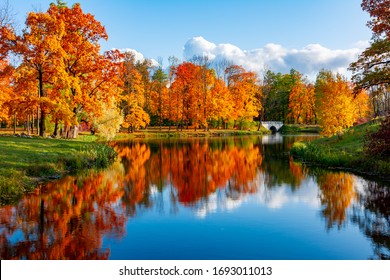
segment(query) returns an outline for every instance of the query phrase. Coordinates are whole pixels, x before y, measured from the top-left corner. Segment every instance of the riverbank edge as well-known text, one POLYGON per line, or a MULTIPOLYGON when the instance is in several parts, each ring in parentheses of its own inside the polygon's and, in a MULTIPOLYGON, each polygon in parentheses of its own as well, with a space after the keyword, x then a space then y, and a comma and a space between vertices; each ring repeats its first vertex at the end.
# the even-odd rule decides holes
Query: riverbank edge
POLYGON ((131 133, 118 133, 112 141, 123 140, 129 140, 141 138, 163 139, 170 138, 180 139, 191 138, 204 138, 211 137, 209 138, 222 137, 241 136, 260 135, 264 135, 271 134, 271 131, 267 129, 262 127, 259 131, 255 130, 217 130, 215 129, 207 131, 200 130, 196 131, 187 129, 181 131, 173 130, 170 131, 166 130, 161 131, 156 128, 152 130, 141 130, 131 133))
POLYGON ((348 130, 343 136, 342 141, 335 136, 328 138, 324 137, 308 142, 295 142, 290 150, 290 154, 294 160, 301 162, 307 165, 311 165, 355 173, 355 174, 382 180, 386 181, 390 181, 390 159, 378 158, 364 154, 364 140, 367 134, 377 130, 379 125, 376 121, 356 126, 348 130))
POLYGON ((54 139, 37 137, 27 138, 8 136, 0 136, 0 149, 2 153, 0 156, 0 205, 5 205, 15 203, 25 194, 33 191, 41 184, 59 179, 69 174, 75 174, 90 169, 96 169, 105 168, 111 165, 117 156, 117 154, 113 148, 103 143, 69 140, 54 139))
MULTIPOLYGON (((23 137, 12 135, 0 135, 0 149, 2 152, 0 166, 0 205, 11 204, 17 202, 22 195, 32 192, 40 185, 48 182, 57 180, 69 174, 75 174, 90 169, 96 169, 105 168, 111 165, 114 161, 117 155, 114 149, 106 142, 100 141, 96 135, 81 133, 79 139, 73 140, 36 137, 23 137)), ((119 133, 112 141, 122 141, 138 139, 164 139, 168 138, 183 139, 192 137, 196 138, 219 137, 254 135, 264 135, 272 133, 263 127, 260 131, 248 130, 226 130, 198 131, 140 131, 133 133, 119 133)))
POLYGON ((279 132, 282 134, 292 134, 307 133, 311 133, 316 134, 320 133, 321 129, 319 125, 312 125, 294 124, 285 124, 280 128, 279 132))

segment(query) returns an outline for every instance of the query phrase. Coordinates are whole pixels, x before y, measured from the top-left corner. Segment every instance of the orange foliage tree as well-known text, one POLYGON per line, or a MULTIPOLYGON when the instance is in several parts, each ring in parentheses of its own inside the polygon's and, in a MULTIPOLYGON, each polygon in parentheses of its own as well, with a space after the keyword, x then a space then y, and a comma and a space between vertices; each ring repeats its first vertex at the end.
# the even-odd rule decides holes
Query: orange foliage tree
POLYGON ((11 105, 14 98, 14 93, 13 89, 10 85, 12 80, 13 68, 9 66, 7 60, 3 59, 5 60, 0 60, 0 121, 5 121, 9 122, 10 120, 10 116, 12 113, 12 105, 11 105))
POLYGON ((258 80, 257 75, 253 72, 247 72, 242 66, 232 65, 225 70, 227 77, 228 84, 227 85, 230 91, 232 99, 233 107, 233 111, 230 117, 235 121, 239 120, 239 124, 240 130, 242 127, 242 121, 249 121, 253 120, 253 118, 258 116, 260 111, 262 107, 260 100, 261 100, 261 89, 258 84, 258 80))
POLYGON ((81 121, 94 125, 102 119, 107 122, 118 116, 118 101, 122 82, 120 78, 122 55, 117 51, 110 51, 100 55, 100 39, 107 39, 106 31, 100 22, 95 19, 93 15, 84 13, 78 3, 70 8, 60 1, 56 4, 52 3, 46 12, 29 12, 26 21, 26 27, 21 35, 12 37, 10 32, 6 33, 3 27, 1 33, 7 35, 8 51, 12 51, 22 59, 17 71, 17 77, 15 85, 19 96, 19 103, 15 100, 19 111, 28 112, 27 116, 32 112, 32 106, 38 106, 40 110, 40 135, 44 136, 46 132, 46 116, 50 114, 50 119, 55 125, 54 135, 58 135, 58 127, 60 123, 64 126, 62 136, 66 138, 75 138, 78 131, 77 127, 81 121), (36 83, 36 90, 33 89, 32 80, 36 83), (32 100, 35 93, 36 101, 32 100))
POLYGON ((22 57, 21 68, 29 68, 33 71, 25 70, 19 71, 27 76, 21 76, 19 82, 23 83, 23 79, 32 79, 37 81, 37 89, 38 103, 40 114, 39 136, 45 136, 46 132, 46 116, 50 111, 53 104, 53 98, 49 96, 47 88, 56 83, 57 83, 57 78, 65 75, 65 71, 62 59, 64 53, 60 43, 65 33, 65 27, 64 22, 52 13, 58 8, 53 3, 47 12, 30 12, 27 17, 26 22, 26 28, 22 35, 17 38, 17 43, 14 51, 22 57))
POLYGON ((339 75, 335 75, 330 72, 322 71, 317 77, 315 92, 316 90, 316 107, 318 114, 319 123, 322 128, 321 132, 323 135, 330 136, 336 134, 341 138, 345 129, 353 125, 358 116, 352 88, 350 84, 339 75))
POLYGON ((150 120, 149 116, 144 109, 145 105, 146 107, 145 96, 146 86, 142 75, 136 66, 136 62, 134 54, 128 52, 124 54, 123 69, 122 79, 124 84, 123 89, 121 96, 121 105, 120 105, 124 119, 122 126, 132 132, 136 129, 140 127, 144 127, 149 124, 150 120))
POLYGON ((288 117, 293 120, 294 124, 306 124, 313 123, 315 118, 315 111, 314 109, 315 103, 314 86, 305 82, 302 76, 299 72, 295 71, 292 74, 294 83, 290 92, 289 97, 289 112, 288 117))

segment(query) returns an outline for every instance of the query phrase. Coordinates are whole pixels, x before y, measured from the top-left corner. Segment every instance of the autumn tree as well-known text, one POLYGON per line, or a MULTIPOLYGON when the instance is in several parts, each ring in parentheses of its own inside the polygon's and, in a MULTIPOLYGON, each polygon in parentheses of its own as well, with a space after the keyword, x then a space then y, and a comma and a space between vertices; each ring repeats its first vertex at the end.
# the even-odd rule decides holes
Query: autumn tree
POLYGON ((174 113, 175 103, 172 86, 173 82, 175 78, 175 67, 177 66, 179 59, 173 56, 168 57, 169 64, 168 77, 168 86, 166 102, 166 109, 167 107, 166 114, 166 118, 168 119, 169 123, 169 132, 171 128, 171 123, 174 119, 174 113))
MULTIPOLYGON (((58 8, 53 3, 47 12, 30 12, 27 17, 26 22, 26 28, 21 36, 17 40, 16 51, 22 58, 22 62, 20 67, 29 67, 35 71, 34 78, 37 82, 38 93, 37 92, 40 117, 39 128, 39 136, 45 136, 46 132, 46 117, 49 113, 52 105, 52 98, 48 96, 47 88, 57 82, 57 78, 65 75, 65 69, 62 58, 65 54, 61 46, 61 42, 65 32, 65 25, 63 20, 55 15, 58 8)), ((32 78, 31 76, 25 76, 26 80, 32 78)), ((28 71, 24 73, 32 73, 28 71)))
POLYGON ((200 112, 200 94, 201 84, 199 73, 199 67, 191 62, 184 62, 175 69, 175 73, 176 79, 172 85, 174 94, 177 101, 177 105, 176 118, 182 127, 191 124, 198 125, 199 116, 200 112))
POLYGON ((8 63, 7 60, 3 59, 5 60, 0 60, 0 122, 3 121, 10 121, 10 116, 12 115, 11 104, 13 99, 14 91, 13 93, 13 88, 11 87, 12 77, 14 70, 8 63))
POLYGON ((215 71, 209 68, 211 67, 210 59, 206 56, 194 56, 192 60, 195 64, 199 66, 199 78, 201 82, 201 87, 199 90, 201 94, 200 95, 201 102, 202 112, 200 112, 200 118, 199 123, 203 126, 205 131, 208 129, 208 122, 210 118, 211 102, 211 89, 214 84, 215 76, 215 71))
POLYGON ((354 100, 353 90, 350 84, 338 74, 336 75, 328 71, 323 70, 318 74, 315 87, 316 101, 316 110, 318 113, 318 120, 321 127, 321 132, 323 135, 330 136, 336 134, 341 138, 345 129, 353 125, 358 116, 357 111, 356 104, 354 100))
POLYGON ((354 101, 356 105, 357 112, 359 119, 365 120, 364 119, 371 116, 372 112, 372 107, 370 103, 370 99, 369 94, 364 90, 362 90, 355 94, 355 96, 354 101))
POLYGON ((103 104, 114 94, 119 94, 118 89, 121 85, 121 81, 115 78, 119 75, 119 55, 117 51, 114 53, 100 54, 100 48, 99 41, 103 39, 107 40, 108 36, 104 27, 93 15, 84 13, 79 4, 75 4, 72 8, 55 6, 51 5, 53 12, 58 18, 62 18, 65 25, 65 33, 61 41, 61 46, 66 55, 62 56, 66 71, 66 76, 64 80, 64 87, 66 91, 64 95, 69 101, 69 108, 73 113, 73 118, 71 123, 66 124, 63 135, 65 137, 73 137, 77 136, 77 126, 84 116, 101 109, 103 104))
POLYGON ((215 82, 211 90, 210 111, 209 110, 211 120, 217 120, 217 128, 219 128, 220 124, 225 128, 233 110, 233 106, 232 97, 231 93, 222 79, 218 77, 215 82))
POLYGON ((128 128, 131 132, 140 127, 145 127, 150 121, 150 117, 144 109, 145 103, 145 85, 141 74, 137 68, 136 63, 135 57, 133 53, 128 52, 124 54, 123 68, 123 75, 122 77, 124 84, 122 95, 121 109, 124 116, 124 121, 122 125, 124 128, 128 128))
MULTIPOLYGON (((114 112, 121 86, 120 74, 121 68, 121 54, 117 51, 110 51, 100 55, 99 40, 108 38, 103 26, 95 19, 93 15, 84 13, 78 3, 69 9, 63 1, 57 1, 57 5, 52 3, 46 12, 32 12, 28 14, 25 28, 22 35, 15 37, 15 43, 12 50, 21 57, 21 62, 17 70, 18 74, 17 85, 18 93, 30 98, 32 86, 21 91, 23 85, 29 84, 31 80, 37 82, 37 103, 41 116, 39 135, 44 136, 46 132, 46 117, 50 114, 50 120, 55 123, 54 135, 58 134, 59 123, 64 125, 62 136, 66 138, 77 138, 78 126, 80 122, 86 122, 89 126, 95 120, 108 112, 114 112), (112 108, 107 108, 108 104, 112 108)), ((22 103, 18 106, 24 106, 28 103, 22 103)))
POLYGON ((390 8, 389 10, 390 4, 390 0, 363 0, 361 6, 363 10, 369 13, 371 20, 366 25, 371 28, 375 36, 384 36, 390 39, 390 8))
POLYGON ((363 89, 367 90, 370 93, 375 116, 387 115, 390 110, 390 23, 390 12, 389 8, 390 4, 390 0, 363 0, 361 5, 363 10, 369 13, 371 20, 366 24, 373 30, 373 39, 368 48, 359 55, 358 59, 350 65, 350 69, 353 73, 352 80, 356 85, 356 93, 363 89))
POLYGON ((262 107, 261 102, 259 97, 261 94, 261 89, 258 83, 258 79, 257 75, 253 72, 247 72, 242 66, 233 65, 226 69, 228 84, 227 82, 227 86, 231 93, 233 104, 233 111, 230 117, 235 121, 239 120, 239 126, 241 130, 243 121, 252 121, 254 117, 258 116, 262 107))
POLYGON ((314 87, 306 81, 298 71, 293 70, 290 75, 293 77, 293 85, 289 95, 289 112, 288 117, 293 120, 294 124, 308 124, 314 121, 315 112, 314 108, 315 104, 314 91, 314 87))

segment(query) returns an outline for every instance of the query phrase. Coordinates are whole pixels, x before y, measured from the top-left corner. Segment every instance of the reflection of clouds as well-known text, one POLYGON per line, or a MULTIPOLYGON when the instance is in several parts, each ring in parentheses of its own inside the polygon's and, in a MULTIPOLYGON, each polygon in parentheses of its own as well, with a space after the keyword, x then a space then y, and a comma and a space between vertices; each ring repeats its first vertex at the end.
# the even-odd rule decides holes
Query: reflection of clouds
POLYGON ((240 207, 246 199, 245 200, 246 194, 241 197, 237 199, 233 199, 224 195, 224 197, 221 197, 221 193, 219 191, 216 193, 214 193, 210 195, 204 203, 199 204, 195 210, 195 213, 196 217, 201 218, 205 218, 208 214, 215 213, 218 211, 222 212, 227 211, 232 211, 240 207))
POLYGON ((293 189, 288 185, 283 184, 280 186, 272 188, 268 188, 262 187, 255 195, 258 202, 265 205, 269 208, 274 209, 278 209, 282 208, 285 204, 292 203, 296 204, 298 203, 307 205, 311 207, 317 207, 321 204, 318 198, 318 189, 316 184, 314 180, 310 177, 302 181, 300 189, 293 189))
POLYGON ((214 193, 208 196, 206 203, 202 204, 201 207, 195 209, 195 215, 200 218, 204 218, 206 217, 208 213, 215 213, 218 208, 218 202, 217 195, 218 194, 214 193))
POLYGON ((270 209, 280 209, 289 204, 303 204, 313 208, 317 208, 320 206, 320 202, 318 198, 318 189, 315 181, 310 177, 303 181, 299 189, 292 189, 289 185, 283 184, 279 186, 271 188, 267 188, 265 185, 261 175, 258 175, 256 179, 259 185, 258 190, 255 194, 242 194, 238 197, 234 199, 227 197, 224 191, 219 191, 210 195, 207 199, 207 201, 202 201, 195 206, 195 215, 200 218, 204 218, 209 214, 219 212, 227 212, 232 211, 240 207, 244 204, 250 202, 258 203, 270 209))

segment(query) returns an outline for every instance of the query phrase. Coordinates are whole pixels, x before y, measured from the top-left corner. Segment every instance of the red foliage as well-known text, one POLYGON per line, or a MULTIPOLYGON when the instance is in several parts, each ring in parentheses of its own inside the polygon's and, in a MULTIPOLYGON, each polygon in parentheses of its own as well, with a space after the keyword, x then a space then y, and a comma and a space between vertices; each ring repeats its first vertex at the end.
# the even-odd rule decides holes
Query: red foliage
POLYGON ((381 123, 380 127, 378 131, 370 134, 367 137, 365 146, 365 150, 366 154, 378 156, 384 158, 389 158, 390 156, 390 115, 389 115, 383 119, 381 123))

